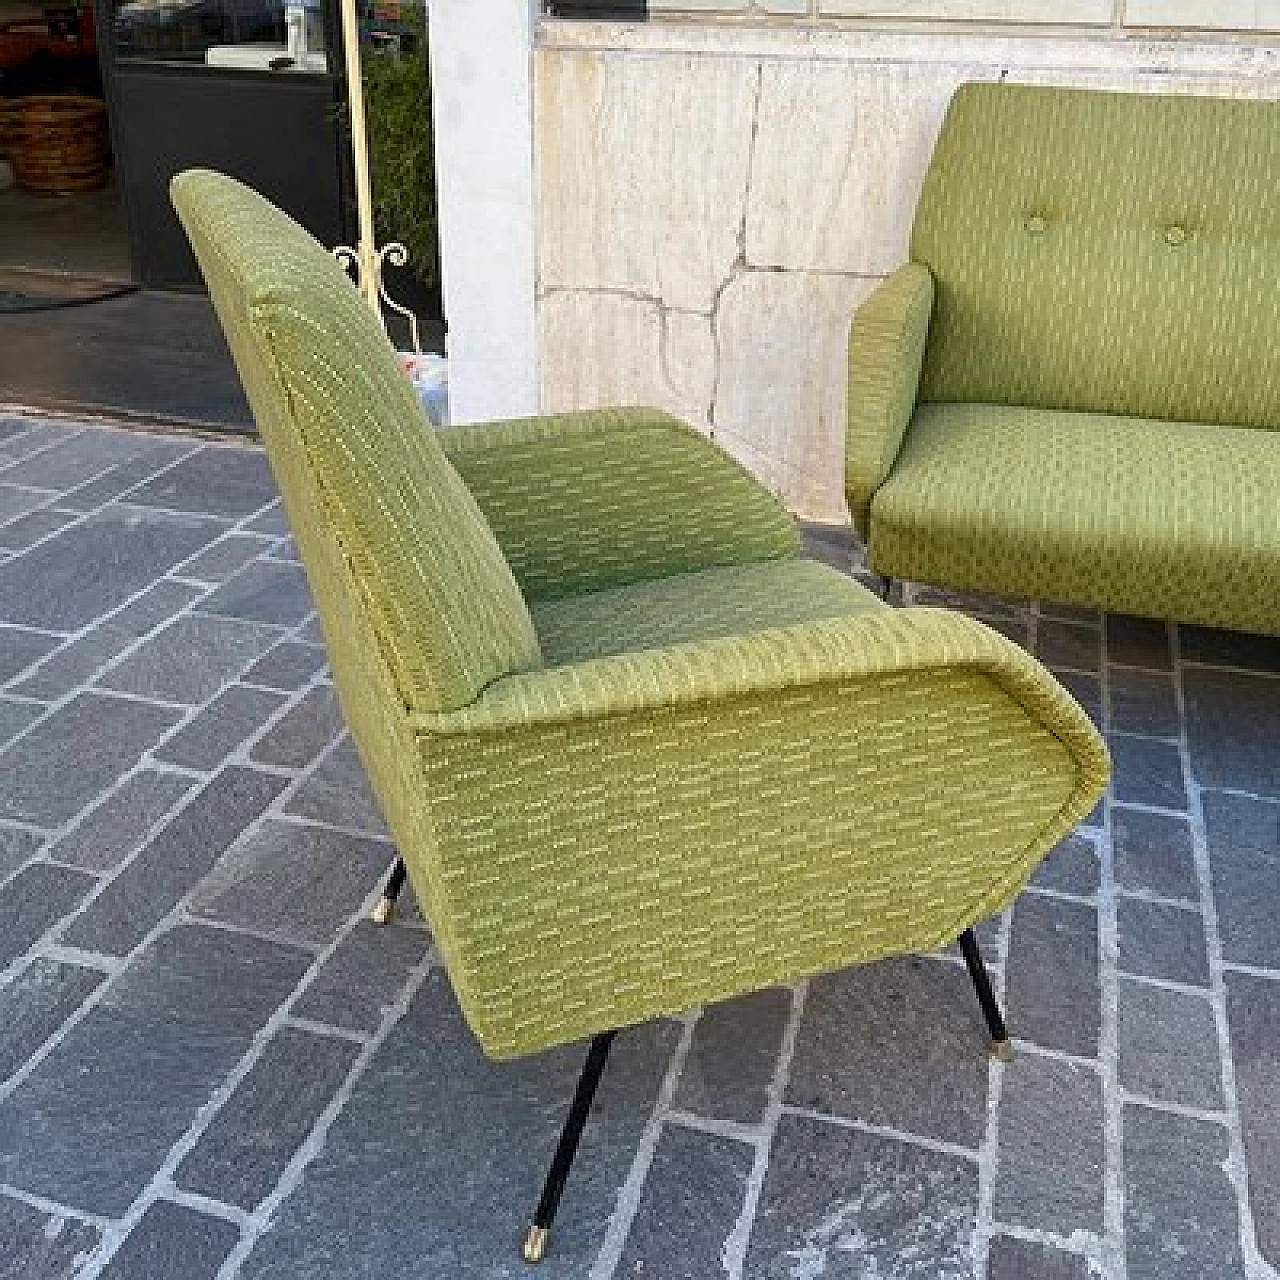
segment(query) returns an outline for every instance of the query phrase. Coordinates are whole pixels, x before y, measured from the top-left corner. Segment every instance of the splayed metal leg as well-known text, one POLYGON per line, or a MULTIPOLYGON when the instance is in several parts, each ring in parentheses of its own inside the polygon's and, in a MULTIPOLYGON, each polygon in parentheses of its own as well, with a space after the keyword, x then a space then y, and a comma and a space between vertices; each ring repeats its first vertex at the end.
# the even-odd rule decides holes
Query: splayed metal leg
POLYGON ((402 858, 398 857, 393 867, 383 894, 371 912, 371 919, 378 924, 387 924, 394 914, 395 906, 406 879, 406 869, 402 858))
POLYGON ((550 1231, 611 1046, 617 1031, 607 1031, 593 1038, 562 1133, 557 1146, 532 1223, 522 1245, 521 1254, 524 1261, 531 1264, 540 1262, 544 1256, 550 1231))
POLYGON ((1014 1055, 1001 1010, 997 1002, 973 929, 967 929, 959 937, 959 945, 979 1000, 991 1037, 991 1055, 1002 1061, 1010 1061, 1014 1055))

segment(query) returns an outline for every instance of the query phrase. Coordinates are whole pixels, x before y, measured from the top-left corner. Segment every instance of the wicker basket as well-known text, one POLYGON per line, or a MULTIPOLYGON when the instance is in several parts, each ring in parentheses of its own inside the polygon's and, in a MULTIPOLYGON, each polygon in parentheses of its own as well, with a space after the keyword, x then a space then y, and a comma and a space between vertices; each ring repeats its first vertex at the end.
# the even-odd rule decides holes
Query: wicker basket
POLYGON ((76 95, 38 95, 14 100, 17 109, 16 148, 12 152, 16 179, 21 187, 41 194, 67 195, 94 190, 104 186, 108 178, 110 157, 105 104, 99 99, 76 95))

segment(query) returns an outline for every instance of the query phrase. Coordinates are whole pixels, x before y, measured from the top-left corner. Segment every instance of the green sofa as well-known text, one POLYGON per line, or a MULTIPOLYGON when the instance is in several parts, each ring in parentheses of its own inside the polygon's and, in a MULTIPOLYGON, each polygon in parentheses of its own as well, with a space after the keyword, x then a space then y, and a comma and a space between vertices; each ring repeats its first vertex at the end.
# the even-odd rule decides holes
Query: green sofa
POLYGON ((507 1059, 594 1034, 593 1049, 524 1252, 538 1258, 614 1029, 744 992, 894 953, 934 950, 959 937, 996 1045, 1009 1045, 969 927, 1011 900, 1040 859, 1091 810, 1107 778, 1106 749, 1085 714, 1037 663, 1016 646, 968 618, 932 609, 892 611, 842 573, 803 559, 794 522, 765 490, 700 434, 654 410, 604 411, 432 432, 379 326, 332 257, 276 208, 227 177, 193 171, 175 178, 172 191, 241 373, 318 608, 343 711, 469 1025, 487 1054, 507 1059))
POLYGON ((1259 632, 1280 633, 1280 104, 973 83, 958 90, 951 104, 919 199, 907 264, 890 276, 857 313, 850 336, 847 498, 877 574, 1259 632))

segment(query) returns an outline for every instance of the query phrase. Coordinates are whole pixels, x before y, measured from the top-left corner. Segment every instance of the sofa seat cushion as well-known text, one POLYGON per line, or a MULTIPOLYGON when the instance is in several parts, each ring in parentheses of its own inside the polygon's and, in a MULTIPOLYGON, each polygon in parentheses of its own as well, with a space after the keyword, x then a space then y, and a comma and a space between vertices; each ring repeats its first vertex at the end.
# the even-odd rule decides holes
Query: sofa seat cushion
POLYGON ((1280 432, 993 405, 931 403, 918 407, 894 469, 871 503, 871 556, 876 572, 918 581, 1080 604, 1239 629, 1280 634, 1280 432))
POLYGON ((786 626, 885 607, 877 597, 837 570, 799 558, 711 569, 564 598, 532 603, 531 610, 546 664, 557 665, 786 626))

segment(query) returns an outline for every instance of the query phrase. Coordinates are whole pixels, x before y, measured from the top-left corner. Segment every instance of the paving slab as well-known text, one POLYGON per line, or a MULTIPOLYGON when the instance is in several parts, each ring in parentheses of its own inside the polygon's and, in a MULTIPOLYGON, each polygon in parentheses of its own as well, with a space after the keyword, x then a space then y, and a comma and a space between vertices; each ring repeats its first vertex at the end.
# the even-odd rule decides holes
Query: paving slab
POLYGON ((168 440, 152 437, 146 450, 138 455, 118 463, 59 497, 58 506, 75 511, 89 511, 129 493, 143 482, 190 451, 194 446, 186 441, 168 440))
POLYGON ((1243 1280, 1245 1274, 1239 1237, 1239 1220, 1235 1194, 1226 1171, 1229 1143, 1227 1129, 1219 1124, 1130 1105, 1124 1108, 1124 1162, 1126 1185, 1126 1251, 1128 1280, 1243 1280))
POLYGON ((344 938, 323 965, 293 1007, 294 1015, 365 1034, 374 1033, 413 969, 422 961, 431 943, 424 930, 397 924, 381 926, 363 920, 344 938))
POLYGON ((231 1222, 203 1214, 187 1207, 161 1200, 148 1207, 141 1220, 101 1274, 101 1280, 199 1280, 213 1280, 225 1258, 241 1237, 239 1228, 231 1222))
POLYGON ((46 507, 14 519, 0 527, 0 547, 10 552, 23 552, 78 520, 79 514, 46 507))
POLYGON ((342 732, 344 724, 334 689, 330 686, 318 686, 305 694, 299 703, 278 721, 254 744, 249 757, 256 762, 286 769, 302 769, 313 761, 327 745, 342 732))
POLYGON ((45 708, 38 704, 8 699, 0 697, 0 747, 5 746, 43 714, 45 708))
POLYGON ((1155 739, 1112 733, 1107 737, 1113 763, 1112 795, 1117 802, 1148 806, 1169 810, 1186 811, 1187 803, 1180 753, 1176 745, 1155 739))
POLYGON ((332 750, 305 780, 285 806, 286 812, 331 825, 386 837, 388 833, 353 744, 347 739, 332 750))
POLYGON ((669 1280, 703 1280, 724 1274, 723 1259, 725 1246, 736 1224, 754 1161, 753 1146, 667 1125, 659 1140, 625 1248, 615 1273, 619 1277, 665 1278, 669 1280))
POLYGON ((41 958, 36 960, 11 982, 0 988, 0 1084, 12 1077, 101 983, 105 978, 101 972, 79 966, 41 958))
POLYGON ((192 615, 181 617, 147 641, 140 648, 98 680, 102 687, 167 701, 196 705, 209 699, 280 638, 276 629, 234 619, 192 615))
POLYGON ((1112 614, 1106 617, 1104 626, 1108 661, 1113 663, 1168 671, 1172 666, 1169 625, 1163 621, 1112 614))
POLYGON ((29 830, 0 825, 0 880, 6 879, 33 856, 39 849, 42 843, 42 838, 29 830))
POLYGON ((201 609, 208 613, 286 626, 295 626, 306 618, 312 607, 304 572, 300 566, 279 562, 257 561, 251 563, 228 579, 202 602, 201 609))
POLYGON ((290 691, 302 688, 326 665, 327 659, 323 647, 286 640, 268 651, 243 677, 247 682, 275 689, 290 691))
POLYGON ((971 983, 962 966, 935 958, 909 958, 862 966, 817 978, 811 983, 796 1042, 785 1100, 794 1105, 976 1148, 985 1130, 988 1069, 988 1037, 971 983))
POLYGON ((258 731, 284 703, 283 695, 231 684, 179 731, 158 747, 153 754, 158 760, 194 770, 213 771, 222 760, 258 731))
POLYGON ((1006 972, 1006 1018, 1011 1036, 1084 1057, 1096 1057, 1101 1026, 1097 913, 1092 906, 1025 893, 1015 904, 1006 972))
POLYGON ((276 491, 265 456, 260 450, 205 446, 130 495, 130 502, 164 508, 204 513, 238 519, 252 514, 273 500, 276 491))
POLYGON ((1038 867, 1032 878, 1032 884, 1036 887, 1084 897, 1093 897, 1099 888, 1101 871, 1097 849, 1094 841, 1075 833, 1059 844, 1038 867))
POLYGON ((8 683, 26 668, 37 662, 64 642, 60 637, 27 629, 0 625, 0 684, 8 683))
POLYGON ((0 525, 5 524, 31 511, 49 504, 58 495, 54 490, 27 487, 7 482, 0 484, 0 525))
POLYGON ((0 972, 17 959, 57 921, 74 910, 98 883, 97 878, 87 873, 35 861, 0 887, 0 972))
POLYGON ((126 779, 118 788, 51 847, 50 858, 94 871, 111 871, 140 847, 169 812, 196 784, 189 778, 152 769, 142 769, 126 779))
POLYGON ((72 818, 137 763, 139 759, 176 721, 179 715, 172 709, 140 701, 84 693, 64 705, 0 752, 0 815, 52 828, 72 818), (76 761, 73 769, 66 766, 72 760, 76 761))
POLYGON ((1102 704, 1101 681, 1099 677, 1088 673, 1072 671, 1054 671, 1055 677, 1071 694, 1096 726, 1102 727, 1102 704))
POLYGON ((74 489, 116 466, 145 456, 157 447, 167 447, 164 441, 135 433, 86 428, 36 455, 6 468, 3 475, 4 483, 62 491, 74 489))
POLYGON ((1214 898, 1218 915, 1224 959, 1236 963, 1280 970, 1280 930, 1275 926, 1280 913, 1280 805, 1240 796, 1206 792, 1203 797, 1207 839, 1210 853, 1214 898))
POLYGON ((82 1019, 0 1107, 0 1182, 91 1212, 115 1217, 125 1211, 215 1088, 244 1053, 257 1032, 298 981, 311 959, 310 954, 278 944, 196 925, 182 925, 157 939, 109 988, 99 1004, 82 1019))
POLYGON ((199 592, 187 585, 162 580, 123 608, 48 657, 28 676, 14 686, 14 691, 24 696, 52 701, 89 684, 106 664, 117 657, 148 632, 189 605, 199 592))
POLYGON ((71 1280, 97 1247, 100 1237, 97 1228, 82 1222, 48 1215, 20 1201, 0 1194, 0 1280, 71 1280))
POLYGON ((1101 630, 1097 627, 1041 618, 1037 630, 1036 654, 1046 666, 1090 672, 1096 672, 1100 669, 1102 645, 1101 630))
POLYGON ((1045 1244, 1008 1237, 998 1237, 991 1242, 987 1280, 1095 1280, 1097 1272, 1092 1269, 1086 1259, 1045 1244))
POLYGON ((1250 1199, 1260 1253, 1270 1264, 1280 1270, 1280 981, 1230 972, 1226 977, 1228 1017, 1250 1181, 1250 1199))
POLYGON ((76 631, 123 604, 159 576, 215 539, 223 526, 199 517, 108 507, 0 567, 0 621, 53 630, 76 631))
POLYGON ((317 826, 267 820, 246 833, 220 858, 193 896, 189 908, 194 915, 307 943, 327 944, 373 889, 393 855, 385 841, 359 837, 317 826))
POLYGON ((1119 1079, 1124 1090, 1153 1100, 1210 1110, 1223 1108, 1222 1065, 1215 1016, 1209 1000, 1198 995, 1126 980, 1119 982, 1119 1079))
POLYGON ((175 1182, 180 1187, 250 1211, 272 1191, 291 1158, 347 1076, 360 1048, 350 1041, 285 1027, 269 1041, 263 1054, 175 1172, 175 1182))
POLYGON ((791 991, 774 988, 708 1006, 698 1020, 674 1101, 675 1105, 701 1117, 753 1124, 760 1122, 769 1099, 769 1089, 775 1074, 777 1058, 792 1006, 791 991))
POLYGON ((1104 1120, 1101 1076, 1089 1067, 1023 1051, 1003 1071, 998 1170, 994 1206, 995 1217, 1003 1223, 1070 1236, 1075 1231, 1101 1232, 1103 1225, 1104 1120))
POLYGON ((127 955, 166 914, 207 874, 222 854, 283 790, 284 779, 231 765, 220 773, 154 835, 130 864, 68 929, 63 939, 71 945, 111 955, 127 955))
POLYGON ((1117 902, 1117 929, 1119 941, 1119 966, 1122 971, 1141 976, 1206 987, 1210 979, 1208 957, 1203 918, 1198 908, 1189 908, 1123 897, 1117 902))
POLYGON ((977 1164, 966 1159, 800 1116, 784 1115, 780 1120, 743 1271, 744 1280, 794 1280, 798 1276, 893 1276, 897 1280, 972 1280, 969 1240, 977 1192, 977 1164))
POLYGON ((1189 667, 1184 671, 1183 683, 1187 705, 1187 729, 1192 771, 1202 786, 1209 788, 1229 787, 1280 801, 1280 678, 1189 667))
POLYGON ((182 577, 213 584, 222 582, 274 546, 274 539, 251 534, 229 533, 192 559, 179 566, 174 572, 182 577))
POLYGON ((1181 725, 1173 676, 1164 673, 1136 670, 1116 670, 1110 675, 1110 726, 1116 732, 1150 736, 1175 738, 1179 735, 1181 725))
POLYGON ((1111 812, 1116 883, 1125 889, 1143 891, 1167 898, 1199 902, 1199 883, 1194 858, 1190 825, 1188 819, 1114 805, 1111 812))
POLYGON ((1273 636, 1253 635, 1241 632, 1219 630, 1183 624, 1179 627, 1181 655, 1184 661, 1280 673, 1280 640, 1273 636))

